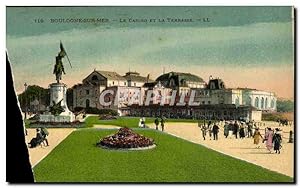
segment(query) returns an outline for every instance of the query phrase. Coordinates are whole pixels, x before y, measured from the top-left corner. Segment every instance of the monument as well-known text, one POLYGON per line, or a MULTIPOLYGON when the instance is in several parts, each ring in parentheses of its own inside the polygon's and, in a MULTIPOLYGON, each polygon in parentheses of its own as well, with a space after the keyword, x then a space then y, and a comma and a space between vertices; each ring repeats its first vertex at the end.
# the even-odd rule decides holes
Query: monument
POLYGON ((68 109, 67 102, 67 98, 66 94, 67 90, 67 85, 63 83, 59 82, 62 80, 62 74, 65 74, 64 68, 62 60, 66 56, 72 68, 70 61, 64 48, 62 42, 60 42, 60 51, 56 57, 56 62, 54 67, 53 74, 55 74, 56 78, 56 83, 52 83, 49 85, 50 93, 50 106, 48 107, 48 111, 41 115, 40 116, 39 121, 42 122, 49 122, 62 123, 73 122, 75 119, 75 115, 68 109))

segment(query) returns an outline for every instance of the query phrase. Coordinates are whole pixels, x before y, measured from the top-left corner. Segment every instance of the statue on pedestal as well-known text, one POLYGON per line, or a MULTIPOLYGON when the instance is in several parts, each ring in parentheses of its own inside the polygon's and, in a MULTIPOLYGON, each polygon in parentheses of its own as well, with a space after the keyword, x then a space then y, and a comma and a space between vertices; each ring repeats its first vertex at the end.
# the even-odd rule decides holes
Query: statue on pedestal
POLYGON ((56 57, 56 62, 54 67, 53 74, 55 74, 57 83, 52 83, 49 85, 50 95, 50 100, 52 104, 49 105, 49 109, 47 113, 41 114, 39 120, 41 122, 64 123, 69 122, 73 122, 75 119, 75 115, 68 109, 67 102, 67 97, 66 91, 67 93, 67 87, 64 83, 60 82, 62 79, 62 74, 65 74, 64 68, 62 60, 66 56, 72 69, 72 67, 70 61, 66 52, 61 42, 60 43, 60 51, 56 57))
POLYGON ((66 74, 64 70, 63 61, 62 63, 62 58, 64 58, 66 56, 70 64, 71 68, 72 68, 70 61, 66 52, 63 46, 62 42, 60 42, 60 51, 56 57, 56 62, 54 67, 53 74, 57 75, 56 76, 56 80, 58 84, 59 82, 62 78, 62 73, 66 74))

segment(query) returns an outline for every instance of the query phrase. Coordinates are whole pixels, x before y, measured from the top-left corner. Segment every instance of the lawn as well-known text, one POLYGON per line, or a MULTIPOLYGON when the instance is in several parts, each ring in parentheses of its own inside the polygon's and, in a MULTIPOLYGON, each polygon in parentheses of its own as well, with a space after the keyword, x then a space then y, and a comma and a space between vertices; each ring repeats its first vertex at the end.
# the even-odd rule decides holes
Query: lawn
POLYGON ((154 139, 157 145, 155 149, 140 151, 117 151, 107 150, 94 146, 99 139, 115 132, 114 130, 79 129, 71 134, 34 168, 35 178, 37 182, 254 182, 291 182, 294 180, 287 176, 267 170, 263 168, 219 153, 204 147, 164 133, 153 130, 137 130, 137 132, 154 139))
MULTIPOLYGON (((139 119, 141 118, 137 117, 118 117, 117 119, 113 120, 99 120, 99 117, 97 116, 89 116, 85 121, 85 127, 91 127, 95 124, 108 125, 114 125, 122 127, 124 127, 126 126, 131 128, 136 127, 138 127, 139 119)), ((198 120, 188 119, 166 119, 166 122, 198 122, 198 120)), ((146 117, 146 125, 149 124, 153 124, 155 119, 155 118, 150 117, 146 117)))

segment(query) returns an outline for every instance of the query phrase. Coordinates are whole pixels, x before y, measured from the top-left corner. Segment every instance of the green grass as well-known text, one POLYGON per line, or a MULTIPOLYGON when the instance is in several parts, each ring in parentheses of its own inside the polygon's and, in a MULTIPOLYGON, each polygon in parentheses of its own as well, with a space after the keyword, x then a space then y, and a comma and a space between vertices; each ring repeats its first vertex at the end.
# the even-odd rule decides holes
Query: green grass
POLYGON ((24 120, 25 126, 25 128, 29 128, 31 123, 30 120, 26 119, 24 120))
POLYGON ((140 151, 117 151, 107 150, 94 146, 99 139, 116 132, 112 130, 80 129, 71 134, 34 168, 35 178, 37 182, 254 182, 292 182, 293 178, 270 171, 258 166, 227 156, 206 148, 200 145, 189 142, 164 133, 153 130, 137 130, 137 132, 154 139, 157 145, 155 149, 140 151))
MULTIPOLYGON (((122 127, 126 127, 125 126, 132 128, 135 127, 138 127, 139 119, 141 118, 137 117, 118 117, 117 119, 113 120, 99 120, 99 117, 97 116, 89 116, 85 121, 85 127, 91 127, 95 124, 108 125, 114 125, 122 127)), ((166 119, 166 122, 198 122, 198 120, 188 119, 166 119)), ((146 117, 146 125, 154 123, 155 118, 146 117)))

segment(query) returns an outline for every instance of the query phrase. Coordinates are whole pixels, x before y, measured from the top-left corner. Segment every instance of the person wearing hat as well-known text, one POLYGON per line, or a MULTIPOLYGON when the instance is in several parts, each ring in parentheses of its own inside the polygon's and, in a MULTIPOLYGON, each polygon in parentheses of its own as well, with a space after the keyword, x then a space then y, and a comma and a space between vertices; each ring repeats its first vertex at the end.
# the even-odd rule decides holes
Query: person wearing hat
POLYGON ((242 140, 245 136, 245 134, 244 125, 242 121, 239 131, 239 135, 241 139, 242 137, 242 140))
POLYGON ((270 153, 272 153, 271 149, 273 148, 273 137, 274 133, 272 129, 271 128, 267 128, 266 134, 265 135, 266 147, 270 153))
POLYGON ((207 139, 205 138, 207 133, 207 128, 204 123, 201 127, 202 136, 205 141, 207 139))
POLYGON ((260 137, 262 140, 263 138, 260 132, 259 133, 259 128, 256 128, 253 136, 254 140, 254 144, 258 146, 255 147, 257 148, 261 147, 259 145, 260 141, 260 137))
POLYGON ((224 127, 224 134, 225 138, 227 138, 229 134, 229 125, 227 121, 226 120, 224 127))
POLYGON ((233 126, 233 134, 235 135, 236 139, 238 138, 239 126, 236 120, 233 126))
POLYGON ((213 134, 213 138, 214 140, 218 140, 218 136, 219 128, 217 124, 215 122, 212 129, 213 134))
POLYGON ((281 154, 280 153, 282 138, 280 132, 280 131, 277 127, 275 130, 275 133, 273 137, 272 142, 274 143, 274 147, 275 153, 281 154))
POLYGON ((41 144, 42 143, 44 139, 42 133, 41 134, 41 130, 42 129, 38 128, 36 130, 36 141, 37 145, 41 144))

